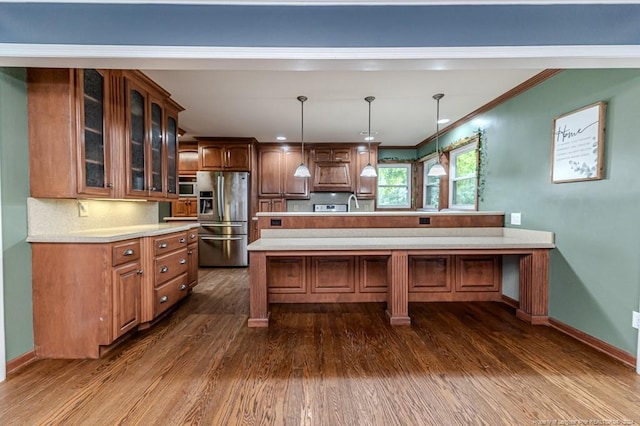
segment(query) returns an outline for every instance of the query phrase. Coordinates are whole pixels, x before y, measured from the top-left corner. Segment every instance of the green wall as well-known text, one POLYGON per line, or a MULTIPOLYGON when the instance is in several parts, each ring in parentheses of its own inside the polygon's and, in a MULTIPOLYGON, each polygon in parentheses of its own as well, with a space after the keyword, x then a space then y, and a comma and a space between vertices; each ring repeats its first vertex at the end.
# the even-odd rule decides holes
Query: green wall
POLYGON ((3 266, 6 358, 9 361, 32 350, 34 346, 33 337, 31 271, 31 252, 29 244, 24 241, 27 235, 27 218, 26 203, 29 192, 27 106, 26 70, 15 68, 0 68, 0 165, 1 197, 3 266))
MULTIPOLYGON (((554 231, 557 248, 551 252, 549 316, 633 354, 636 350, 637 331, 631 327, 632 310, 638 310, 640 299, 640 228, 635 221, 640 212, 640 175, 636 170, 640 153, 637 130, 640 117, 640 69, 608 69, 604 70, 573 70, 565 71, 479 117, 484 123, 472 122, 443 136, 440 141, 445 145, 470 135, 481 126, 486 132, 486 183, 479 209, 522 213, 522 228, 554 231), (552 124, 554 117, 598 101, 608 102, 605 144, 605 174, 603 180, 557 184, 550 183, 550 164, 552 124)), ((435 149, 432 143, 420 150, 419 155, 424 155, 435 149)))

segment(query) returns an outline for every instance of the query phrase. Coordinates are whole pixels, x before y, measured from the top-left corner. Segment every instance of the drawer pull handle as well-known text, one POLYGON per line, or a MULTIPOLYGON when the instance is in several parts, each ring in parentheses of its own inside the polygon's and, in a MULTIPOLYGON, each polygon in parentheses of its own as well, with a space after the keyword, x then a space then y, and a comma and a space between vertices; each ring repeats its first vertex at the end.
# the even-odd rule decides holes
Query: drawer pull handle
POLYGON ((164 273, 168 272, 169 268, 168 266, 164 266, 160 269, 160 273, 164 273))
POLYGON ((167 247, 167 243, 161 243, 160 245, 159 243, 159 248, 165 248, 167 247))
POLYGON ((186 284, 182 284, 180 287, 180 290, 183 291, 187 289, 187 285, 186 284))
POLYGON ((123 251, 123 256, 129 256, 134 254, 134 250, 132 249, 127 249, 123 251))
POLYGON ((187 262, 186 259, 181 259, 180 262, 180 264, 185 264, 187 262))
POLYGON ((161 303, 166 303, 168 300, 168 296, 164 295, 166 296, 162 296, 160 299, 160 303, 163 304, 161 303))
POLYGON ((186 239, 184 238, 182 238, 178 241, 181 243, 185 243, 186 241, 186 239))
POLYGON ((193 233, 188 236, 192 239, 194 239, 196 237, 194 233, 193 233))
POLYGON ((188 252, 189 255, 192 255, 193 253, 192 249, 191 251, 190 249, 188 252))
POLYGON ((137 272, 138 276, 139 275, 143 274, 143 270, 141 269, 140 268, 137 272))

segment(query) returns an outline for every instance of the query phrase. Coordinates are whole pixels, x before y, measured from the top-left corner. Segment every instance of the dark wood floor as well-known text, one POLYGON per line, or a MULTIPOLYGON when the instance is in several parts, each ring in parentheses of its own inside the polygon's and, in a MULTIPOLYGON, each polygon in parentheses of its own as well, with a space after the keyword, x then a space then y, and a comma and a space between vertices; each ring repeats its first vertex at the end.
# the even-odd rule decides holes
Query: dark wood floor
POLYGON ((516 319, 508 306, 494 303, 460 303, 412 304, 409 309, 414 323, 409 327, 389 327, 382 304, 308 305, 277 305, 272 308, 271 326, 267 329, 247 329, 248 304, 248 271, 244 269, 201 269, 201 283, 176 311, 149 331, 143 331, 101 360, 41 360, 21 369, 0 385, 0 425, 21 424, 110 425, 114 424, 293 425, 445 425, 466 424, 509 425, 556 424, 640 424, 640 377, 631 369, 545 326, 531 326, 516 319))

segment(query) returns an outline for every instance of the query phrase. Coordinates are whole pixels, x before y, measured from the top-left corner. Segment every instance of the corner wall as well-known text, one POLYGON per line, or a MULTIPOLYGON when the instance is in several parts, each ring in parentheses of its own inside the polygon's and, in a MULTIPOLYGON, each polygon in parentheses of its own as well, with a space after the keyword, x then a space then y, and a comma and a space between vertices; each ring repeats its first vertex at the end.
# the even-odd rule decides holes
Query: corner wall
MULTIPOLYGON (((638 123, 640 116, 640 69, 608 69, 604 70, 567 70, 441 137, 444 146, 469 135, 481 127, 485 130, 486 151, 485 187, 480 205, 480 210, 501 210, 507 213, 522 212, 522 228, 554 231, 557 248, 551 251, 550 270, 549 315, 556 319, 632 354, 636 353, 637 333, 631 326, 631 312, 638 309, 640 297, 640 229, 635 222, 640 213, 640 175, 637 171, 640 154, 638 123), (555 184, 550 182, 550 165, 552 124, 555 117, 598 101, 607 101, 604 180, 555 184)), ((431 144, 419 150, 419 157, 435 150, 431 144)), ((446 97, 440 109, 446 111, 446 97)))
POLYGON ((34 345, 33 340, 31 269, 31 252, 29 244, 25 241, 27 234, 27 199, 29 191, 27 105, 26 70, 21 68, 0 68, 0 174, 1 190, 0 209, 2 217, 2 237, 6 360, 9 361, 32 350, 34 345))

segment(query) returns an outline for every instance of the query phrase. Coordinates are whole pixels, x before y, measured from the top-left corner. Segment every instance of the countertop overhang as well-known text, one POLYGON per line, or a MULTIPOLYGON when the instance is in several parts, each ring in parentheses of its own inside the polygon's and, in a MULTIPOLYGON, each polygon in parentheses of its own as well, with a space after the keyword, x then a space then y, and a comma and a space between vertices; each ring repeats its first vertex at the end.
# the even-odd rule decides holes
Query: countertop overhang
POLYGON ((481 249, 550 249, 555 248, 553 232, 495 227, 493 228, 439 228, 429 229, 401 228, 353 229, 307 229, 263 230, 261 238, 248 246, 248 251, 319 251, 374 250, 416 250, 481 249))
POLYGON ((185 231, 198 227, 198 223, 162 223, 132 226, 94 229, 66 233, 64 234, 51 234, 29 235, 25 240, 30 243, 107 243, 142 237, 155 236, 176 232, 185 231))

